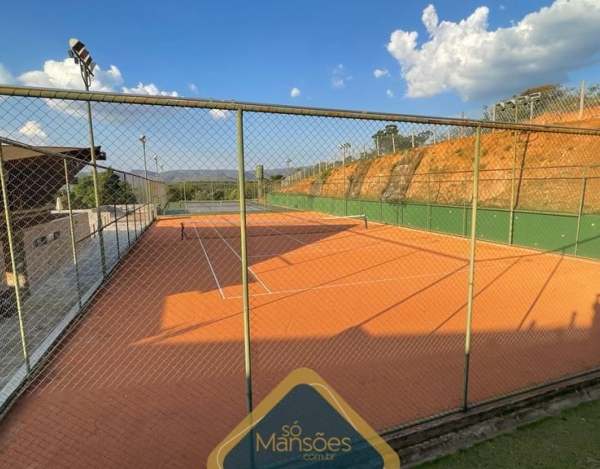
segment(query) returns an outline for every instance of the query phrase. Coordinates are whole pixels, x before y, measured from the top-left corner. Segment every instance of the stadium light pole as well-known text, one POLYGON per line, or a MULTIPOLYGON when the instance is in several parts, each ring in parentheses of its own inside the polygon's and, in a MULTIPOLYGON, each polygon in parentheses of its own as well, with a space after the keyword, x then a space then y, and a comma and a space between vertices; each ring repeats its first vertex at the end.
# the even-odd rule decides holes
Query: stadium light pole
MULTIPOLYGON (((91 108, 91 102, 86 100, 90 150, 92 169, 92 175, 96 208, 97 222, 103 279, 107 275, 102 221, 100 205, 100 199, 98 177, 96 163, 96 159, 92 117, 91 108)), ((94 74, 93 74, 96 64, 92 59, 91 55, 82 42, 76 39, 70 39, 69 44, 68 56, 74 60, 75 64, 80 66, 81 77, 84 83, 85 89, 88 93, 94 74)))

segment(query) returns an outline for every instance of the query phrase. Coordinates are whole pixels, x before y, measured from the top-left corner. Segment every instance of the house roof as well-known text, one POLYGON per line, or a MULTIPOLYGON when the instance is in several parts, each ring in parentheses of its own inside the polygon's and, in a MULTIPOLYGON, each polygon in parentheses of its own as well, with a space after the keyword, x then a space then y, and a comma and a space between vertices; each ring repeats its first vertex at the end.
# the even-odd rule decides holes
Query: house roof
MULTIPOLYGON (((53 158, 42 151, 44 150, 55 153, 59 153, 67 155, 86 161, 91 161, 91 153, 88 147, 83 148, 79 147, 67 147, 45 146, 36 147, 37 150, 28 149, 9 145, 2 145, 2 153, 5 161, 10 161, 41 157, 46 157, 53 158)), ((97 146, 96 149, 96 160, 106 160, 106 154, 101 151, 101 147, 97 146)))

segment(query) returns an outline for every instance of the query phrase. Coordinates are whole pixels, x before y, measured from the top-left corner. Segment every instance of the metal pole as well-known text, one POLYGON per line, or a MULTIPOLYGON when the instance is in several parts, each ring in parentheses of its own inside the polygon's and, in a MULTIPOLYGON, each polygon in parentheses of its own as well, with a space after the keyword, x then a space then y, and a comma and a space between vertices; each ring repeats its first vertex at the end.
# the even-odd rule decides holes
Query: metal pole
POLYGON ((579 115, 579 119, 580 121, 583 117, 584 106, 585 96, 585 80, 582 80, 581 86, 580 97, 579 115))
POLYGON ((346 147, 344 143, 343 152, 343 162, 342 160, 343 168, 343 181, 344 201, 344 215, 347 215, 347 201, 346 180, 346 169, 345 165, 346 153, 346 147))
POLYGON ((429 172, 426 174, 428 175, 427 192, 427 197, 428 217, 428 230, 431 231, 431 201, 430 197, 431 173, 429 172))
MULTIPOLYGON (((126 224, 127 236, 128 244, 128 248, 132 247, 131 246, 130 234, 129 223, 129 218, 128 201, 127 203, 128 197, 127 198, 126 196, 125 203, 126 224)), ((126 195, 127 196, 127 184, 126 175, 127 174, 123 173, 124 187, 125 187, 126 195)))
POLYGON ((245 173, 244 150, 243 121, 243 112, 240 108, 237 112, 238 155, 238 175, 239 197, 240 223, 240 236, 242 272, 242 294, 244 321, 244 349, 245 363, 246 385, 246 403, 247 413, 250 414, 253 408, 252 399, 251 349, 249 297, 248 274, 247 243, 246 211, 245 190, 245 173))
POLYGON ((17 309, 19 328, 22 350, 25 361, 27 375, 31 373, 31 368, 27 348, 21 300, 20 284, 20 280, 18 271, 13 239, 10 209, 7 186, 7 180, 3 154, 1 143, 0 145, 0 183, 2 187, 2 194, 4 209, 7 234, 13 274, 13 280, 15 291, 15 297, 17 309))
POLYGON ((184 209, 187 209, 186 190, 186 184, 184 180, 183 183, 183 191, 184 209))
POLYGON ((467 173, 465 170, 464 175, 464 185, 463 206, 463 236, 466 236, 467 230, 467 173))
MULTIPOLYGON (((492 122, 496 122, 496 104, 493 104, 492 109, 492 122)), ((492 132, 494 130, 493 128, 492 132)))
MULTIPOLYGON (((99 191, 94 139, 91 106, 91 101, 87 101, 87 109, 88 125, 90 146, 92 169, 92 174, 97 217, 97 223, 100 249, 102 272, 103 278, 105 278, 107 273, 106 268, 105 249, 104 244, 102 219, 100 205, 100 196, 99 191)), ((82 67, 84 75, 84 82, 86 90, 89 92, 89 73, 86 67, 82 67)))
POLYGON ((70 193, 71 188, 70 185, 70 180, 68 170, 67 158, 63 158, 65 177, 67 200, 68 209, 69 213, 69 227, 71 239, 71 244, 74 269, 75 267, 76 282, 78 294, 78 301, 80 310, 82 306, 81 297, 81 289, 79 272, 78 265, 77 255, 77 251, 73 218, 72 205, 70 193))
POLYGON ((395 141, 395 137, 393 133, 392 136, 392 143, 393 153, 396 153, 395 141))
POLYGON ((471 331, 473 307, 474 280, 475 270, 476 235, 477 223, 478 193, 479 171, 480 145, 481 127, 478 127, 476 132, 474 166, 474 174, 472 196, 472 206, 471 229, 469 270, 469 278, 466 328, 465 339, 465 352, 463 382, 463 410, 467 411, 468 405, 468 392, 469 366, 471 347, 471 331))
POLYGON ((146 142, 145 136, 142 136, 141 140, 143 149, 144 171, 145 177, 146 197, 145 204, 147 217, 148 227, 151 223, 150 208, 149 206, 150 202, 150 186, 147 167, 146 150, 145 144, 146 142))
POLYGON ((514 216, 516 189, 515 174, 516 170, 517 148, 517 131, 514 132, 513 153, 513 159, 511 173, 511 191, 510 208, 509 229, 509 233, 508 244, 512 245, 513 241, 514 221, 514 216))
POLYGON ((120 259, 120 245, 119 241, 118 220, 116 204, 116 203, 113 204, 114 216, 115 231, 116 237, 117 255, 117 259, 120 259))
POLYGON ((532 123, 533 119, 534 105, 534 101, 535 100, 531 99, 530 106, 530 115, 529 122, 532 123))
POLYGON ((581 187, 580 200, 578 214, 576 234, 575 250, 574 255, 577 257, 580 237, 581 220, 584 208, 584 204, 587 178, 586 177, 586 167, 583 167, 582 182, 581 187))

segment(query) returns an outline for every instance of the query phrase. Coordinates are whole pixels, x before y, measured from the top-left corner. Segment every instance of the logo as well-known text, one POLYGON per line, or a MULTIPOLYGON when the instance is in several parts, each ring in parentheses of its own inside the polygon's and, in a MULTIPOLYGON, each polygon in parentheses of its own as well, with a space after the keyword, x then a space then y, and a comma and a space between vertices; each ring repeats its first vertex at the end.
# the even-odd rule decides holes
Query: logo
POLYGON ((394 450, 315 372, 309 369, 297 369, 285 378, 212 452, 208 461, 208 469, 315 468, 339 468, 400 469, 400 460, 394 450))

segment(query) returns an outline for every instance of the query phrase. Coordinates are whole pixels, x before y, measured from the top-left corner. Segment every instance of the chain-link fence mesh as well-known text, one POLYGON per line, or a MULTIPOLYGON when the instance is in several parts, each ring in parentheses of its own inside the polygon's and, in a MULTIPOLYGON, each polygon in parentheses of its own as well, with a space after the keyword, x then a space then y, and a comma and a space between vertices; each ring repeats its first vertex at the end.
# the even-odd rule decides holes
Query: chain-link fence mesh
POLYGON ((600 274, 600 201, 597 194, 599 130, 564 128, 261 106, 193 100, 0 88, 0 126, 3 221, 0 227, 3 255, 0 392, 4 418, 0 423, 0 465, 10 467, 202 467, 215 445, 294 368, 313 368, 330 383, 370 425, 381 433, 600 367, 600 293, 595 286, 600 274), (95 146, 91 148, 86 108, 90 102, 95 146))

